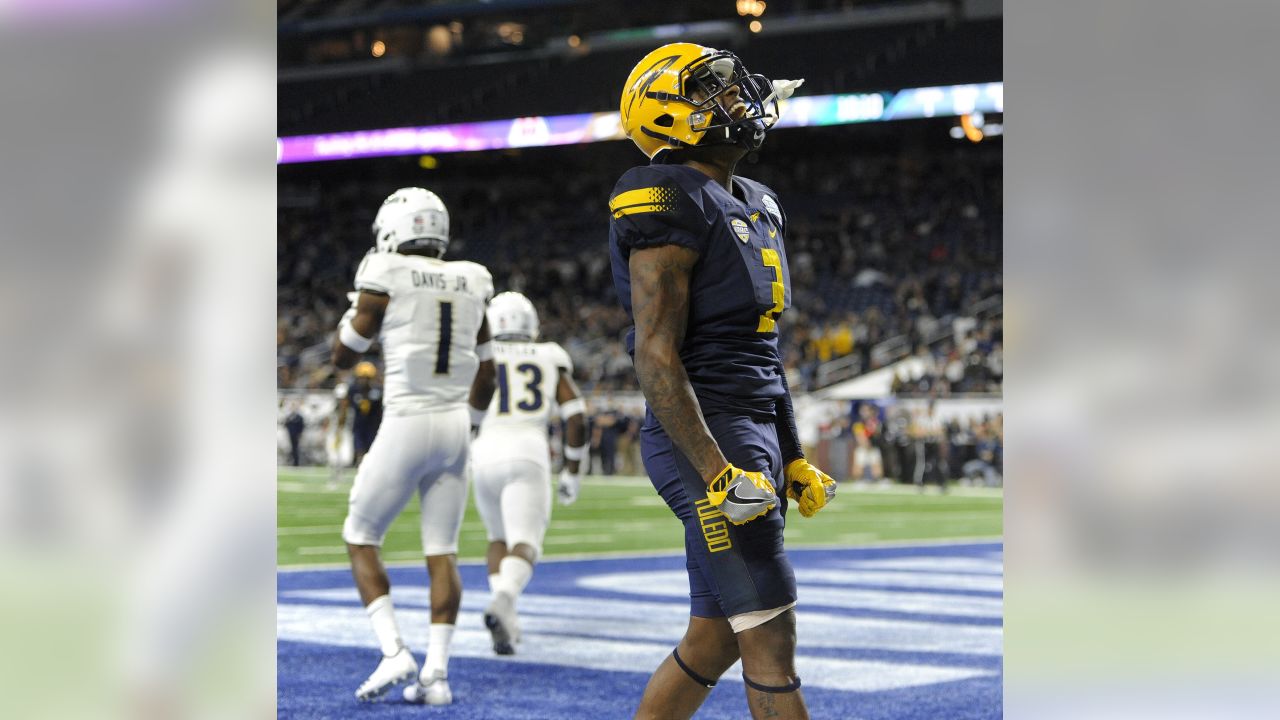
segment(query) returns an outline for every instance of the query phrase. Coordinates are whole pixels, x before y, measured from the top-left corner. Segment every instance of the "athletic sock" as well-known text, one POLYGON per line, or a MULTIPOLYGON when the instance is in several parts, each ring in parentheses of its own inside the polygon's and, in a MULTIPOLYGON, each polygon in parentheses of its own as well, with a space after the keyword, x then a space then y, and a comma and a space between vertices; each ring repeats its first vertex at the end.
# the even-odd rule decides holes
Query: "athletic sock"
POLYGON ((533 565, 523 558, 515 555, 508 555, 502 559, 499 565, 499 574, 494 591, 506 593, 513 601, 518 598, 530 581, 533 571, 533 565))
POLYGON ((447 669, 449 658, 449 648, 455 628, 454 624, 432 623, 429 630, 429 642, 425 662, 420 676, 429 680, 438 673, 447 676, 447 669))
POLYGON ((501 586, 500 573, 488 574, 489 587, 491 594, 497 592, 501 586))
POLYGON ((389 595, 383 595, 370 602, 366 609, 381 647, 383 655, 388 657, 396 654, 404 645, 401 638, 395 618, 392 602, 389 595))

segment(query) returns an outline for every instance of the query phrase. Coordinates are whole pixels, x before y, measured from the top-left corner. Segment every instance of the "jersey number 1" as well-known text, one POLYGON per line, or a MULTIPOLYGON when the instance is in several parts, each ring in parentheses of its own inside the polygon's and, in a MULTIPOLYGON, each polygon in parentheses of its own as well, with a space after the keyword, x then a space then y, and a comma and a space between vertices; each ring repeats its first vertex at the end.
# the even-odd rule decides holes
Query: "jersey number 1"
POLYGON ((448 374, 451 344, 452 326, 452 303, 443 301, 439 302, 440 310, 440 332, 436 362, 435 374, 440 375, 448 374))

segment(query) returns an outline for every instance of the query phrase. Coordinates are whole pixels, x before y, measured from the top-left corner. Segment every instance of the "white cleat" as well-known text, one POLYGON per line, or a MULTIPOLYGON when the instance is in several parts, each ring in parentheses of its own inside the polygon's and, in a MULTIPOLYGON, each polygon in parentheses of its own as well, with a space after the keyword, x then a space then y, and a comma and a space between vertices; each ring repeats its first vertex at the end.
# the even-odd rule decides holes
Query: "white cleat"
POLYGON ((406 702, 414 704, 424 704, 438 706, 452 704, 452 693, 447 681, 447 677, 441 672, 432 677, 419 677, 417 682, 406 687, 403 692, 403 697, 406 702))
POLYGON ((494 594, 493 598, 484 614, 484 623, 491 633, 493 649, 497 655, 511 655, 515 653, 514 645, 519 639, 518 619, 512 600, 507 594, 499 592, 494 594))
POLYGON ((403 646, 395 655, 383 657, 378 666, 365 682, 358 688, 355 694, 357 699, 363 702, 373 702, 378 700, 394 686, 411 680, 418 674, 418 665, 411 652, 403 646))

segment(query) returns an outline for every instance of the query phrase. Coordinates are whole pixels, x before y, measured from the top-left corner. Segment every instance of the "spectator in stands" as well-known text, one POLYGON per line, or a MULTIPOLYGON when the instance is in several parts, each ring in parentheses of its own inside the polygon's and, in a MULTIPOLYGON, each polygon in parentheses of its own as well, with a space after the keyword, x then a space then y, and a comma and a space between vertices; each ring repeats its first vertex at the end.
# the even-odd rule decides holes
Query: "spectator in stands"
POLYGON ((987 356, 986 361, 986 367, 990 374, 992 384, 998 386, 1002 384, 1003 378, 1003 365, 1002 342, 998 341, 992 343, 992 347, 987 356))
POLYGON ((975 483, 979 481, 989 487, 996 487, 1002 485, 1002 477, 998 467, 998 457, 1001 447, 1001 443, 995 432, 985 422, 977 427, 975 434, 975 443, 976 457, 963 465, 963 473, 966 479, 975 483))
MULTIPOLYGON (((1000 154, 858 157, 846 164, 823 163, 822 150, 797 148, 794 163, 753 167, 759 179, 786 196, 791 216, 788 247, 796 295, 781 337, 784 361, 798 371, 791 378, 794 389, 814 389, 820 363, 853 355, 857 374, 898 359, 873 352, 878 343, 892 339, 900 346, 929 349, 953 328, 966 371, 973 342, 989 374, 981 384, 998 390, 1002 362, 989 356, 999 347, 999 323, 981 319, 967 307, 1000 292, 1000 154)), ((611 185, 615 169, 549 168, 540 164, 538 171, 442 176, 432 188, 456 201, 455 227, 467 229, 450 247, 461 258, 485 262, 499 288, 521 291, 547 310, 543 334, 560 342, 575 360, 575 378, 586 391, 638 390, 622 342, 628 323, 615 299, 600 247, 599 187, 611 185)), ((278 230, 278 384, 286 388, 329 388, 336 380, 326 362, 328 337, 345 307, 348 281, 366 248, 368 205, 381 190, 364 179, 282 183, 278 230)), ((935 367, 903 393, 957 392, 956 385, 935 367)))

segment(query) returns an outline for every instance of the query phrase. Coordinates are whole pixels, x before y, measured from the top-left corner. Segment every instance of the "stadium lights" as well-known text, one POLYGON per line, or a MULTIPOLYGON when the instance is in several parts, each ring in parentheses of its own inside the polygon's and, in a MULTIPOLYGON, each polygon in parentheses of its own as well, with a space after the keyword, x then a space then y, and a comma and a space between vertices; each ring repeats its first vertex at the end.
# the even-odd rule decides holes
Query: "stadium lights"
MULTIPOLYGON (((617 111, 545 116, 418 127, 405 127, 278 138, 277 161, 281 164, 319 161, 556 146, 625 139, 617 111)), ((982 113, 1003 113, 1003 83, 996 82, 863 93, 793 97, 782 103, 783 112, 776 128, 813 127, 922 118, 970 116, 968 120, 987 137, 1002 134, 1003 126, 978 119, 982 113)), ((953 128, 953 136, 965 138, 962 128, 953 128)))
MULTIPOLYGON (((736 8, 739 15, 744 17, 750 15, 757 18, 763 15, 768 4, 761 0, 736 0, 736 8)), ((759 32, 754 29, 753 32, 759 32)))
POLYGON ((752 33, 759 33, 762 29, 762 23, 758 20, 752 20, 749 24, 749 28, 752 33))
POLYGON ((1003 123, 988 123, 983 112, 973 112, 959 116, 959 125, 950 128, 950 136, 956 139, 967 139, 973 143, 977 143, 988 137, 1003 135, 1003 123))
POLYGON ((373 42, 371 49, 372 56, 376 58, 383 57, 386 51, 386 46, 384 42, 380 40, 373 42))

